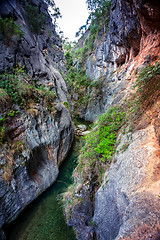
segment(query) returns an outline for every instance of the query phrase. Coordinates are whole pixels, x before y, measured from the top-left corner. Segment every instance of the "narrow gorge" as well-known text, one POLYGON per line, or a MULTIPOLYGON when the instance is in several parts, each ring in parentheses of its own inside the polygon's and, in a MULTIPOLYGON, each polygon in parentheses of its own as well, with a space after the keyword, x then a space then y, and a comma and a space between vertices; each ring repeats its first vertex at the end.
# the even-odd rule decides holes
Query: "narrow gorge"
MULTIPOLYGON (((76 134, 85 136, 85 144, 81 148, 75 168, 70 174, 74 181, 61 195, 59 200, 63 206, 67 224, 73 227, 77 240, 160 240, 160 235, 160 70, 160 3, 156 0, 114 0, 110 1, 102 0, 87 0, 88 8, 91 12, 86 26, 82 26, 77 34, 79 38, 77 43, 66 42, 58 35, 55 24, 51 17, 50 7, 54 8, 57 15, 57 9, 54 1, 36 0, 2 0, 0 4, 0 239, 6 239, 6 229, 26 208, 31 203, 56 181, 59 173, 60 166, 67 156, 71 148, 76 134), (77 118, 92 123, 89 132, 84 132, 83 125, 78 126, 77 118)), ((55 18, 59 16, 51 14, 55 18)), ((51 239, 50 235, 45 239, 51 239)), ((31 240, 42 240, 38 238, 31 240)))

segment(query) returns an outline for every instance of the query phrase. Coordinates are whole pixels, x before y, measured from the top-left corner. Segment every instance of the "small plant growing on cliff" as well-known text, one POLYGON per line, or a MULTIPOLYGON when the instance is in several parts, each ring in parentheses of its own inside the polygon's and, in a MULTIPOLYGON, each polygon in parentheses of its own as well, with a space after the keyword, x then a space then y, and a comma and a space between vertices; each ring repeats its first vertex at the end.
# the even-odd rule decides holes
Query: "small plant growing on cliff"
MULTIPOLYGON (((7 97, 10 101, 15 103, 19 105, 23 108, 28 106, 29 104, 34 103, 40 103, 43 105, 50 111, 54 110, 54 102, 56 98, 56 94, 55 91, 46 88, 46 86, 42 86, 37 88, 36 89, 34 81, 32 81, 31 77, 24 71, 23 67, 18 66, 14 69, 12 69, 13 73, 8 73, 6 72, 0 75, 0 100, 3 100, 2 103, 6 101, 7 97), (2 97, 1 95, 2 92, 2 97)), ((8 116, 14 116, 17 111, 15 111, 11 110, 8 114, 8 116)))
POLYGON ((64 101, 63 104, 68 110, 69 108, 69 103, 66 101, 64 101))
POLYGON ((134 87, 135 89, 136 87, 139 99, 139 100, 143 107, 145 107, 145 108, 152 105, 160 95, 160 62, 158 61, 153 65, 149 65, 144 68, 138 73, 138 77, 134 85, 134 87))
POLYGON ((39 11, 38 7, 33 6, 27 3, 26 3, 25 7, 26 13, 25 15, 29 25, 31 31, 36 34, 40 34, 43 24, 44 25, 46 18, 45 14, 39 11))
POLYGON ((5 103, 3 104, 7 103, 7 102, 9 99, 9 97, 6 91, 2 88, 0 88, 0 102, 1 104, 5 103))
POLYGON ((3 18, 5 19, 0 18, 0 37, 3 37, 5 41, 6 44, 9 44, 10 43, 12 38, 14 35, 18 37, 16 38, 19 38, 23 37, 23 32, 20 28, 20 26, 16 24, 12 18, 3 18))
POLYGON ((3 126, 1 127, 0 128, 0 145, 4 144, 3 143, 3 141, 5 134, 5 130, 7 129, 3 126))
POLYGON ((25 101, 31 93, 31 91, 30 89, 25 82, 26 75, 23 69, 24 68, 16 68, 15 70, 14 68, 14 73, 10 74, 6 72, 5 73, 0 75, 0 88, 5 90, 5 91, 8 95, 13 101, 13 102, 18 103, 22 105, 23 105, 25 101))

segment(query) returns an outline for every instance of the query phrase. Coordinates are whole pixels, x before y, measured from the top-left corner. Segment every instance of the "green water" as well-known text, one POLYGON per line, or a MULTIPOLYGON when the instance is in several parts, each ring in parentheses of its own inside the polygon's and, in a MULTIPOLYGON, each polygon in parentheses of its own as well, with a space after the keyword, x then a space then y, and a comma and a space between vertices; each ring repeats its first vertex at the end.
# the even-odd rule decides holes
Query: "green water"
POLYGON ((76 140, 73 145, 72 149, 69 155, 65 161, 60 168, 60 173, 58 178, 56 182, 44 193, 29 206, 27 208, 9 228, 8 233, 7 240, 76 240, 72 227, 67 226, 66 224, 62 206, 60 203, 60 200, 58 200, 59 195, 65 191, 67 187, 71 184, 73 180, 71 176, 72 172, 75 167, 79 148, 80 144, 80 140, 76 140))

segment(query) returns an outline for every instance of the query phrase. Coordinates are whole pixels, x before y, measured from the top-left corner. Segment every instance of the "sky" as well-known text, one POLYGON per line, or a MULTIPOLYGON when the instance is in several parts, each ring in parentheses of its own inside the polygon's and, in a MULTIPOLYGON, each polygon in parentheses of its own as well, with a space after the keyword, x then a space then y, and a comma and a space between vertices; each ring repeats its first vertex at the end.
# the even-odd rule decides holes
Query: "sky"
POLYGON ((56 4, 56 6, 60 8, 60 13, 61 11, 62 18, 61 18, 57 20, 57 24, 61 29, 64 33, 64 36, 69 38, 70 41, 72 41, 76 40, 75 35, 78 31, 81 26, 86 24, 86 21, 88 17, 88 12, 86 2, 86 0, 54 0, 56 4))

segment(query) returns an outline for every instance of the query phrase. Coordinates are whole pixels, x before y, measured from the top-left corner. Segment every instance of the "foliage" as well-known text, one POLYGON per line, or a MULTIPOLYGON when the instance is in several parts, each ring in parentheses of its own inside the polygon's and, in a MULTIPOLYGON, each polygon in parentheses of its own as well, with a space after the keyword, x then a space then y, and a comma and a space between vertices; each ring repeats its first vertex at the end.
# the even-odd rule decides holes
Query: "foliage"
POLYGON ((82 175, 81 178, 87 180, 88 178, 92 178, 93 176, 97 176, 99 183, 101 180, 101 172, 104 168, 104 164, 109 163, 114 152, 115 148, 115 144, 118 130, 124 124, 125 114, 122 110, 121 108, 116 107, 112 108, 111 108, 105 113, 100 116, 99 117, 91 133, 85 137, 86 141, 85 145, 81 150, 79 158, 77 167, 75 171, 77 171, 82 175))
MULTIPOLYGON (((111 161, 112 156, 115 150, 116 139, 118 131, 122 126, 125 122, 125 112, 123 112, 122 108, 118 107, 114 107, 109 109, 106 113, 102 114, 94 125, 91 131, 85 138, 85 145, 81 148, 79 157, 78 158, 78 162, 73 174, 74 182, 68 189, 66 193, 63 194, 63 201, 65 209, 65 213, 68 220, 74 207, 80 203, 82 199, 80 192, 84 186, 89 185, 92 190, 92 195, 94 190, 101 184, 103 175, 109 165, 111 161)), ((93 222, 89 224, 94 224, 93 222)))
POLYGON ((69 108, 69 103, 66 101, 64 101, 63 104, 68 110, 69 108))
POLYGON ((20 26, 16 24, 12 18, 3 18, 5 19, 0 18, 0 35, 3 36, 7 44, 9 44, 10 43, 13 36, 15 35, 18 39, 22 37, 23 37, 23 32, 20 28, 20 26))
POLYGON ((21 105, 24 103, 25 99, 27 99, 30 94, 30 88, 24 82, 22 79, 24 75, 24 73, 22 69, 15 69, 14 73, 10 74, 9 75, 6 71, 5 73, 0 75, 0 88, 4 89, 5 91, 8 95, 13 101, 13 102, 17 103, 21 105))
POLYGON ((6 103, 7 103, 8 99, 9 101, 9 96, 8 95, 4 89, 0 88, 0 102, 1 104, 6 103))
POLYGON ((40 102, 43 104, 45 104, 48 109, 51 110, 53 106, 54 101, 56 97, 55 91, 51 90, 45 88, 47 87, 43 86, 37 88, 33 85, 31 77, 23 70, 23 67, 18 67, 14 69, 13 68, 13 73, 10 73, 6 72, 0 75, 0 87, 1 91, 3 94, 1 98, 3 97, 3 101, 4 101, 4 93, 15 103, 21 106, 22 107, 26 106, 30 103, 40 102))
POLYGON ((89 17, 88 21, 91 20, 91 25, 95 25, 94 24, 98 26, 100 25, 102 27, 103 25, 103 33, 105 33, 108 26, 110 17, 110 13, 111 1, 101 0, 93 0, 89 2, 95 3, 93 4, 88 4, 88 8, 92 11, 89 17))
POLYGON ((69 70, 73 65, 73 59, 71 54, 68 50, 67 52, 65 52, 66 66, 67 70, 69 70))
POLYGON ((86 30, 89 24, 89 30, 92 29, 93 26, 97 28, 96 32, 99 32, 103 27, 103 33, 105 33, 109 23, 110 15, 111 1, 109 0, 87 0, 86 2, 88 6, 88 8, 91 12, 86 22, 86 25, 84 25, 80 27, 78 32, 76 33, 76 37, 83 35, 86 30))
POLYGON ((138 74, 137 80, 136 81, 134 85, 134 88, 136 88, 138 93, 139 101, 144 108, 145 106, 145 108, 152 105, 160 95, 160 62, 158 61, 153 65, 149 65, 143 68, 138 74))
POLYGON ((60 14, 60 9, 58 7, 54 7, 53 9, 54 13, 50 15, 54 18, 54 24, 55 24, 57 19, 62 17, 61 12, 60 14))
POLYGON ((3 143, 3 141, 5 134, 5 130, 6 130, 5 126, 1 126, 0 129, 0 145, 4 144, 3 143))
MULTIPOLYGON (((85 57, 84 52, 85 48, 77 48, 75 51, 74 48, 69 49, 71 50, 65 52, 66 65, 67 69, 67 75, 63 74, 64 79, 66 80, 68 85, 68 89, 71 95, 72 96, 76 94, 77 94, 77 99, 75 100, 73 96, 74 106, 75 108, 79 107, 82 103, 88 104, 90 102, 91 98, 91 93, 95 98, 99 96, 101 93, 104 81, 102 79, 98 79, 94 81, 92 80, 86 75, 85 68, 82 67, 84 63, 83 62, 85 57)), ((67 48, 69 47, 67 44, 67 48)))
POLYGON ((96 8, 92 9, 92 11, 90 14, 88 19, 87 20, 86 25, 81 26, 79 30, 76 34, 76 37, 79 37, 81 35, 83 36, 85 40, 84 39, 83 47, 79 48, 75 48, 75 50, 74 54, 76 59, 81 67, 84 67, 88 58, 89 55, 94 53, 93 52, 96 50, 96 40, 101 37, 102 37, 102 34, 104 34, 108 28, 109 25, 110 13, 111 2, 109 1, 99 1, 99 3, 96 8), (89 34, 84 34, 85 32, 89 34))
POLYGON ((86 90, 86 87, 89 87, 91 83, 91 80, 87 76, 84 70, 82 70, 73 65, 73 58, 77 54, 71 51, 66 51, 65 53, 66 65, 68 72, 66 76, 65 75, 65 79, 68 83, 69 91, 72 93, 70 94, 77 92, 83 96, 86 90))
POLYGON ((51 15, 54 19, 54 23, 57 21, 55 20, 62 17, 62 16, 60 12, 59 6, 58 8, 53 0, 45 0, 47 4, 51 7, 53 13, 51 13, 51 15))
POLYGON ((45 14, 39 11, 38 7, 30 5, 31 4, 26 3, 25 6, 25 12, 26 20, 27 20, 31 31, 36 34, 40 34, 43 24, 44 25, 46 18, 45 14))
POLYGON ((109 2, 105 0, 87 0, 86 2, 88 6, 88 9, 91 11, 93 11, 97 9, 97 8, 101 8, 106 2, 109 2))

